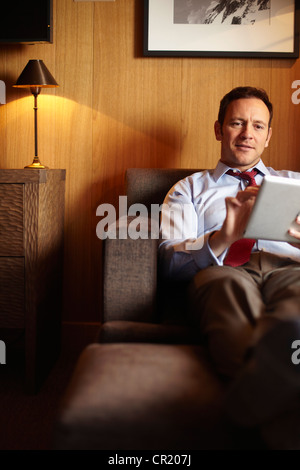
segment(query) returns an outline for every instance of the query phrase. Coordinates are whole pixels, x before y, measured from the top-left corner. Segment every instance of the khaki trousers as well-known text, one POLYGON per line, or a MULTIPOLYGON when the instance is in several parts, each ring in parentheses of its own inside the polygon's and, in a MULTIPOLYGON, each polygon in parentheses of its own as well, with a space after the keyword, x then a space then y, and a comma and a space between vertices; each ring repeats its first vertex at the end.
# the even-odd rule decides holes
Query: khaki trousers
MULTIPOLYGON (((241 267, 217 266, 212 266, 198 272, 192 282, 189 293, 191 308, 192 321, 199 330, 208 347, 211 356, 220 374, 229 377, 234 377, 241 367, 245 359, 247 353, 268 330, 276 322, 300 316, 300 264, 288 259, 264 252, 259 252, 251 255, 250 261, 241 267)), ((291 344, 294 339, 300 338, 291 338, 291 344)))

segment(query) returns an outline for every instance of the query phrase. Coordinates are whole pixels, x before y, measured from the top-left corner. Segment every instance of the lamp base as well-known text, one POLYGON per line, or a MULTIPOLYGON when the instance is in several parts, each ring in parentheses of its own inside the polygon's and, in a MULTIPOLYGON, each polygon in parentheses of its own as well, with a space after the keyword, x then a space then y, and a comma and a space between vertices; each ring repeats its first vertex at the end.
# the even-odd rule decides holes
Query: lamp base
POLYGON ((38 157, 35 157, 33 161, 30 165, 25 166, 24 168, 37 169, 47 169, 48 167, 41 164, 41 162, 40 162, 38 157))
POLYGON ((41 164, 32 163, 32 164, 26 166, 23 168, 38 169, 48 169, 48 167, 41 164))

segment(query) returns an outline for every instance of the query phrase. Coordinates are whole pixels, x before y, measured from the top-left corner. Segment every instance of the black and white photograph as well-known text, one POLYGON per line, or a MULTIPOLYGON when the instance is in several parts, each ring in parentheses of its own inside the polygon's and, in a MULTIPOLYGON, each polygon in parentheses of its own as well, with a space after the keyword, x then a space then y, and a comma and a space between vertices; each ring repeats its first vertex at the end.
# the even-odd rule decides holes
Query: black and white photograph
POLYGON ((236 57, 265 57, 298 58, 298 22, 296 18, 297 12, 295 0, 163 0, 144 0, 144 56, 177 56, 236 57))
POLYGON ((270 20, 270 13, 272 0, 212 0, 174 0, 174 24, 206 24, 243 25, 253 25, 260 21, 270 20))

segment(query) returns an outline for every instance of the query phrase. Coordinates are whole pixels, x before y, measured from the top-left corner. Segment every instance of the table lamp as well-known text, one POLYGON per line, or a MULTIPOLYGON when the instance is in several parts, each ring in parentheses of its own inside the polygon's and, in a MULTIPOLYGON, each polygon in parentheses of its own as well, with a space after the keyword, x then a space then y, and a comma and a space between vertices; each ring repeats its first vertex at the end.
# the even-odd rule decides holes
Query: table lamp
POLYGON ((23 70, 14 86, 20 88, 29 88, 34 97, 34 119, 35 141, 35 156, 32 163, 24 168, 43 169, 48 168, 41 164, 38 155, 38 140, 37 117, 37 96, 40 94, 41 88, 46 88, 57 87, 59 86, 47 68, 42 60, 29 60, 27 64, 23 70))

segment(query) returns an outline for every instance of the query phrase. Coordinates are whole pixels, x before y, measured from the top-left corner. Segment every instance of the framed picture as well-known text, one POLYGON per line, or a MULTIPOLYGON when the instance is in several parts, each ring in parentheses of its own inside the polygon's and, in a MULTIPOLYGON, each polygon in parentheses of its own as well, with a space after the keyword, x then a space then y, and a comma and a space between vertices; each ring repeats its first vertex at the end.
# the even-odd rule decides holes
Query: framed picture
POLYGON ((144 56, 207 57, 260 57, 299 58, 299 0, 144 0, 144 56))

